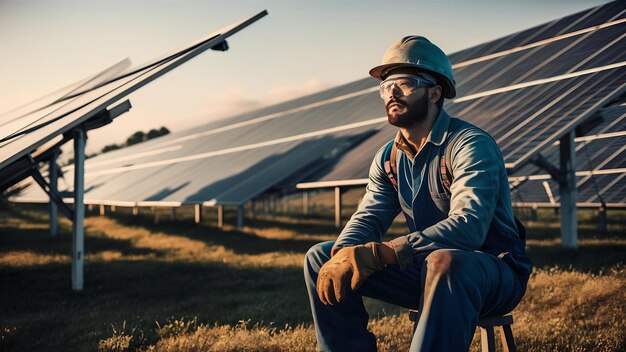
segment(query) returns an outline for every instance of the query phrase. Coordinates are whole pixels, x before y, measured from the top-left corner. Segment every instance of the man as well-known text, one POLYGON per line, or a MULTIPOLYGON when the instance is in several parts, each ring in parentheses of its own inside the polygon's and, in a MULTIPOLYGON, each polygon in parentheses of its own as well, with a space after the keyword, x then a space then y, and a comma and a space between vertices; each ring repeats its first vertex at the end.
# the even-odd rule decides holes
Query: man
POLYGON ((376 337, 367 330, 368 317, 361 296, 367 296, 419 311, 418 324, 411 343, 411 351, 457 351, 468 350, 479 317, 505 314, 516 306, 524 294, 532 266, 525 253, 525 231, 513 215, 507 175, 502 155, 495 141, 484 131, 464 121, 450 117, 442 107, 444 98, 453 98, 456 94, 451 65, 443 51, 422 36, 407 36, 394 43, 384 55, 382 64, 372 69, 369 74, 381 81, 380 92, 386 108, 389 123, 399 128, 396 137, 377 152, 370 168, 369 180, 363 200, 335 242, 323 242, 311 248, 305 257, 304 270, 320 351, 376 351, 376 337), (388 242, 380 242, 400 210, 405 216, 411 233, 388 242), (395 152, 395 173, 384 170, 390 154, 395 152))

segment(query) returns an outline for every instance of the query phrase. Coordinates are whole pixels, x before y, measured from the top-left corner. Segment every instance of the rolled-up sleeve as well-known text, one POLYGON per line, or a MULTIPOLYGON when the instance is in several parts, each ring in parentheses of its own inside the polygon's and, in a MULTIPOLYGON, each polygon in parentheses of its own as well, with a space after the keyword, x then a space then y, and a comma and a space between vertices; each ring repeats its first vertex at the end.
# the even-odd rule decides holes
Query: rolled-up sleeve
POLYGON ((453 180, 451 187, 450 210, 447 218, 421 231, 417 231, 393 240, 392 244, 400 261, 400 266, 405 267, 412 264, 416 260, 422 260, 431 252, 437 249, 453 249, 474 250, 480 248, 484 242, 492 220, 500 189, 500 173, 504 166, 504 161, 497 145, 493 139, 482 131, 472 129, 460 136, 458 141, 453 146, 451 161, 453 180))
POLYGON ((383 154, 385 147, 378 150, 370 167, 368 183, 366 187, 366 192, 356 211, 349 220, 339 236, 333 249, 333 254, 339 249, 343 247, 370 242, 380 242, 394 220, 401 210, 398 198, 397 192, 389 180, 383 168, 384 161, 383 154))

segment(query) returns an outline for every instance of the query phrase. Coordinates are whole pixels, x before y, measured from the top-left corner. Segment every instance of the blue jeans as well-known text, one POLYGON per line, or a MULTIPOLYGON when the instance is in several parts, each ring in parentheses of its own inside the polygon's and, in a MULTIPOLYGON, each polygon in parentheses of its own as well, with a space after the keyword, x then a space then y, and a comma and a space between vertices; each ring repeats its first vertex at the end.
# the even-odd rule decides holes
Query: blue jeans
POLYGON ((315 245, 307 252, 304 263, 304 273, 320 351, 376 351, 376 338, 367 328, 369 317, 363 303, 362 296, 367 296, 407 308, 419 310, 419 319, 411 344, 410 351, 468 351, 479 317, 505 314, 511 311, 520 301, 525 291, 526 282, 522 283, 509 265, 495 256, 477 251, 449 250, 437 250, 429 254, 423 262, 402 270, 397 267, 391 266, 368 277, 358 290, 349 292, 342 302, 334 306, 322 304, 317 294, 316 287, 318 273, 323 264, 330 259, 330 252, 334 242, 330 241, 315 245))

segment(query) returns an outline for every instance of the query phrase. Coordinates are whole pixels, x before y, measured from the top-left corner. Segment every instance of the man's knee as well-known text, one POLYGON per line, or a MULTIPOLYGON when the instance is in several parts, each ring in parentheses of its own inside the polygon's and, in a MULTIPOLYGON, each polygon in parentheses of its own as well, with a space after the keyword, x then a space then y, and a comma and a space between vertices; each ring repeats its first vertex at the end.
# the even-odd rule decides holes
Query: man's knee
POLYGON ((444 249, 440 249, 432 252, 426 257, 427 269, 428 273, 439 274, 447 274, 451 272, 454 265, 456 265, 455 257, 453 251, 444 249))
POLYGON ((334 242, 332 241, 325 242, 319 243, 311 247, 307 252, 304 259, 304 267, 305 273, 311 270, 317 273, 323 264, 330 259, 330 252, 334 242))

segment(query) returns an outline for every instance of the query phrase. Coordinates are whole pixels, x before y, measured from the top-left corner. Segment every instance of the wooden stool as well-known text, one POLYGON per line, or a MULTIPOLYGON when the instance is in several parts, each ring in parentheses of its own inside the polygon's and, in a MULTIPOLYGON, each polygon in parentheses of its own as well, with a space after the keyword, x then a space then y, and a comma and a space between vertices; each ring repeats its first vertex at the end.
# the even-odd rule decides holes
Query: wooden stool
MULTIPOLYGON (((494 327, 500 331, 503 349, 506 352, 515 352, 516 349, 512 332, 511 325, 513 322, 513 317, 509 313, 509 315, 490 317, 480 318, 477 325, 481 330, 481 340, 482 352, 495 352, 495 346, 494 327)), ((413 331, 415 331, 417 327, 419 312, 415 310, 409 310, 409 319, 414 322, 413 331)))

